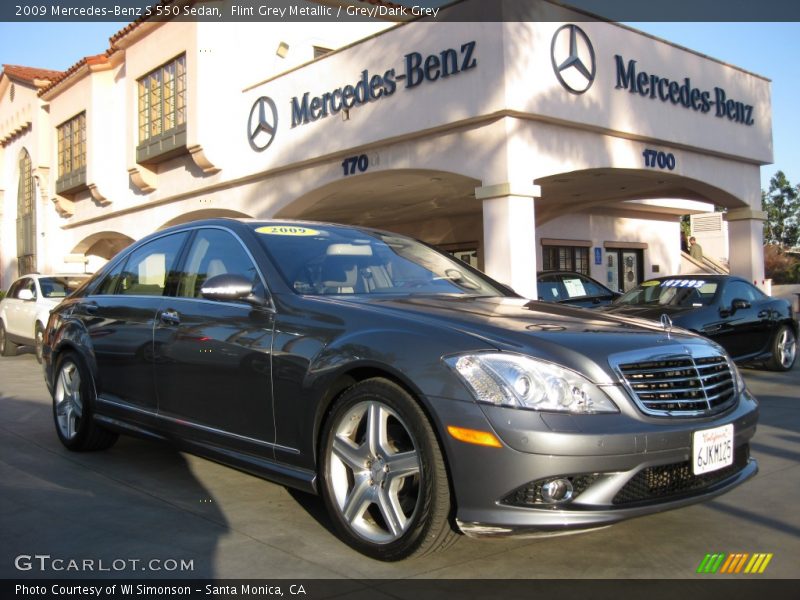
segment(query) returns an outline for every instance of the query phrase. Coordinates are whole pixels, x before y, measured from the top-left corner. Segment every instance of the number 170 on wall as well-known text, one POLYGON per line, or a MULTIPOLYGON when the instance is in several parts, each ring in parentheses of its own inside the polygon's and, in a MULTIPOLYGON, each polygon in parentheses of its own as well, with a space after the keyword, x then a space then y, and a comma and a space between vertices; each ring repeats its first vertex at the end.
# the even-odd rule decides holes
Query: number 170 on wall
POLYGON ((346 176, 365 172, 369 166, 369 160, 367 154, 361 154, 361 155, 349 157, 344 159, 341 164, 343 169, 343 175, 346 176))

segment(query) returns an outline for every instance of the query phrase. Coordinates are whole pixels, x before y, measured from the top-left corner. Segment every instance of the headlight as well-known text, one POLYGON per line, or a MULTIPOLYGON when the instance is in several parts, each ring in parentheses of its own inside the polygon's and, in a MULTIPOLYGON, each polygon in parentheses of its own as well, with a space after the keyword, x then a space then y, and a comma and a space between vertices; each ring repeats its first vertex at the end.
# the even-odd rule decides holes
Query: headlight
POLYGON ((443 360, 462 378, 478 401, 495 405, 544 411, 552 411, 584 414, 618 412, 617 408, 603 391, 580 374, 551 363, 519 355, 507 353, 481 353, 448 357, 443 360))
POLYGON ((746 386, 742 375, 740 371, 737 366, 731 358, 726 354, 727 361, 731 372, 733 376, 736 387, 735 393, 738 395, 745 391, 746 386))

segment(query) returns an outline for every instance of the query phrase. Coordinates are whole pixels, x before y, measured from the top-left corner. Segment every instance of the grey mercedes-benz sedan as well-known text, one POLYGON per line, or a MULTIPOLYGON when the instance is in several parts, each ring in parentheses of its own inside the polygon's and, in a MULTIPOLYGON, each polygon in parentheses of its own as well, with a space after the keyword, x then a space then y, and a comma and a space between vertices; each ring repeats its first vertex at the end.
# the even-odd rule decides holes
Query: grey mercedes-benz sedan
POLYGON ((189 451, 323 497, 333 526, 344 541, 367 555, 386 561, 445 548, 461 533, 469 535, 543 534, 596 527, 705 500, 731 489, 757 473, 747 445, 756 428, 758 408, 732 361, 719 345, 686 331, 565 306, 529 301, 467 265, 412 239, 376 230, 320 223, 218 220, 192 222, 155 233, 126 249, 51 313, 44 340, 45 377, 53 397, 54 426, 62 444, 74 451, 109 448, 120 432, 168 439, 189 451))

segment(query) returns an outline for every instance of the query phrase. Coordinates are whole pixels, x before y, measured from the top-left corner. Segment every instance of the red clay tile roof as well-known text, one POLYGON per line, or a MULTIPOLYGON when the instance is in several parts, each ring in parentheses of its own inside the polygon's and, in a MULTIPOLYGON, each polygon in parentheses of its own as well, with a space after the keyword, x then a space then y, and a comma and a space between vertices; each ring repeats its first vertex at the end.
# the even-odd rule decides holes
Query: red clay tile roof
MULTIPOLYGON (((40 96, 57 85, 85 64, 93 65, 100 64, 107 61, 109 56, 115 49, 115 43, 120 39, 135 29, 141 24, 151 19, 150 17, 142 16, 133 21, 122 29, 109 38, 109 48, 106 53, 83 58, 64 72, 50 71, 52 77, 45 77, 45 79, 50 79, 50 83, 39 92, 40 96)), ((359 2, 392 7, 397 7, 402 6, 385 0, 358 0, 359 2)), ((169 5, 179 0, 163 0, 158 4, 164 6, 169 5)), ((17 67, 23 70, 24 67, 17 67)))
MULTIPOLYGON (((110 46, 113 49, 116 42, 123 37, 135 29, 144 22, 150 20, 151 17, 142 15, 109 38, 110 46)), ((178 0, 163 0, 157 4, 160 6, 167 6, 178 0)), ((154 10, 151 16, 156 15, 154 10)))
POLYGON ((50 80, 50 82, 39 91, 39 95, 41 96, 67 78, 84 65, 96 65, 108 62, 108 51, 107 53, 84 57, 66 70, 62 72, 57 72, 58 76, 50 80))
POLYGON ((13 78, 33 84, 35 80, 45 80, 52 81, 58 78, 62 75, 61 71, 14 65, 2 64, 3 73, 13 78))

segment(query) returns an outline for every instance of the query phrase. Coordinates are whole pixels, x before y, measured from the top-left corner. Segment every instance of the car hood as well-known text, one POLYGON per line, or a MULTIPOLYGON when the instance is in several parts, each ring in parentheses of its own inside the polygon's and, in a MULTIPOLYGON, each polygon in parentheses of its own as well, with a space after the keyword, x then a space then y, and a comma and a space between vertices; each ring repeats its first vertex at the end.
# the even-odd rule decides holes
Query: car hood
POLYGON ((608 355, 651 348, 654 354, 661 354, 669 348, 683 354, 685 345, 709 345, 703 338, 682 330, 668 335, 658 323, 616 316, 597 311, 517 298, 486 298, 423 296, 398 298, 359 297, 352 300, 373 310, 392 313, 437 327, 447 327, 472 336, 501 350, 519 352, 561 364, 585 375, 594 381, 610 383, 618 381, 609 364, 608 355))

